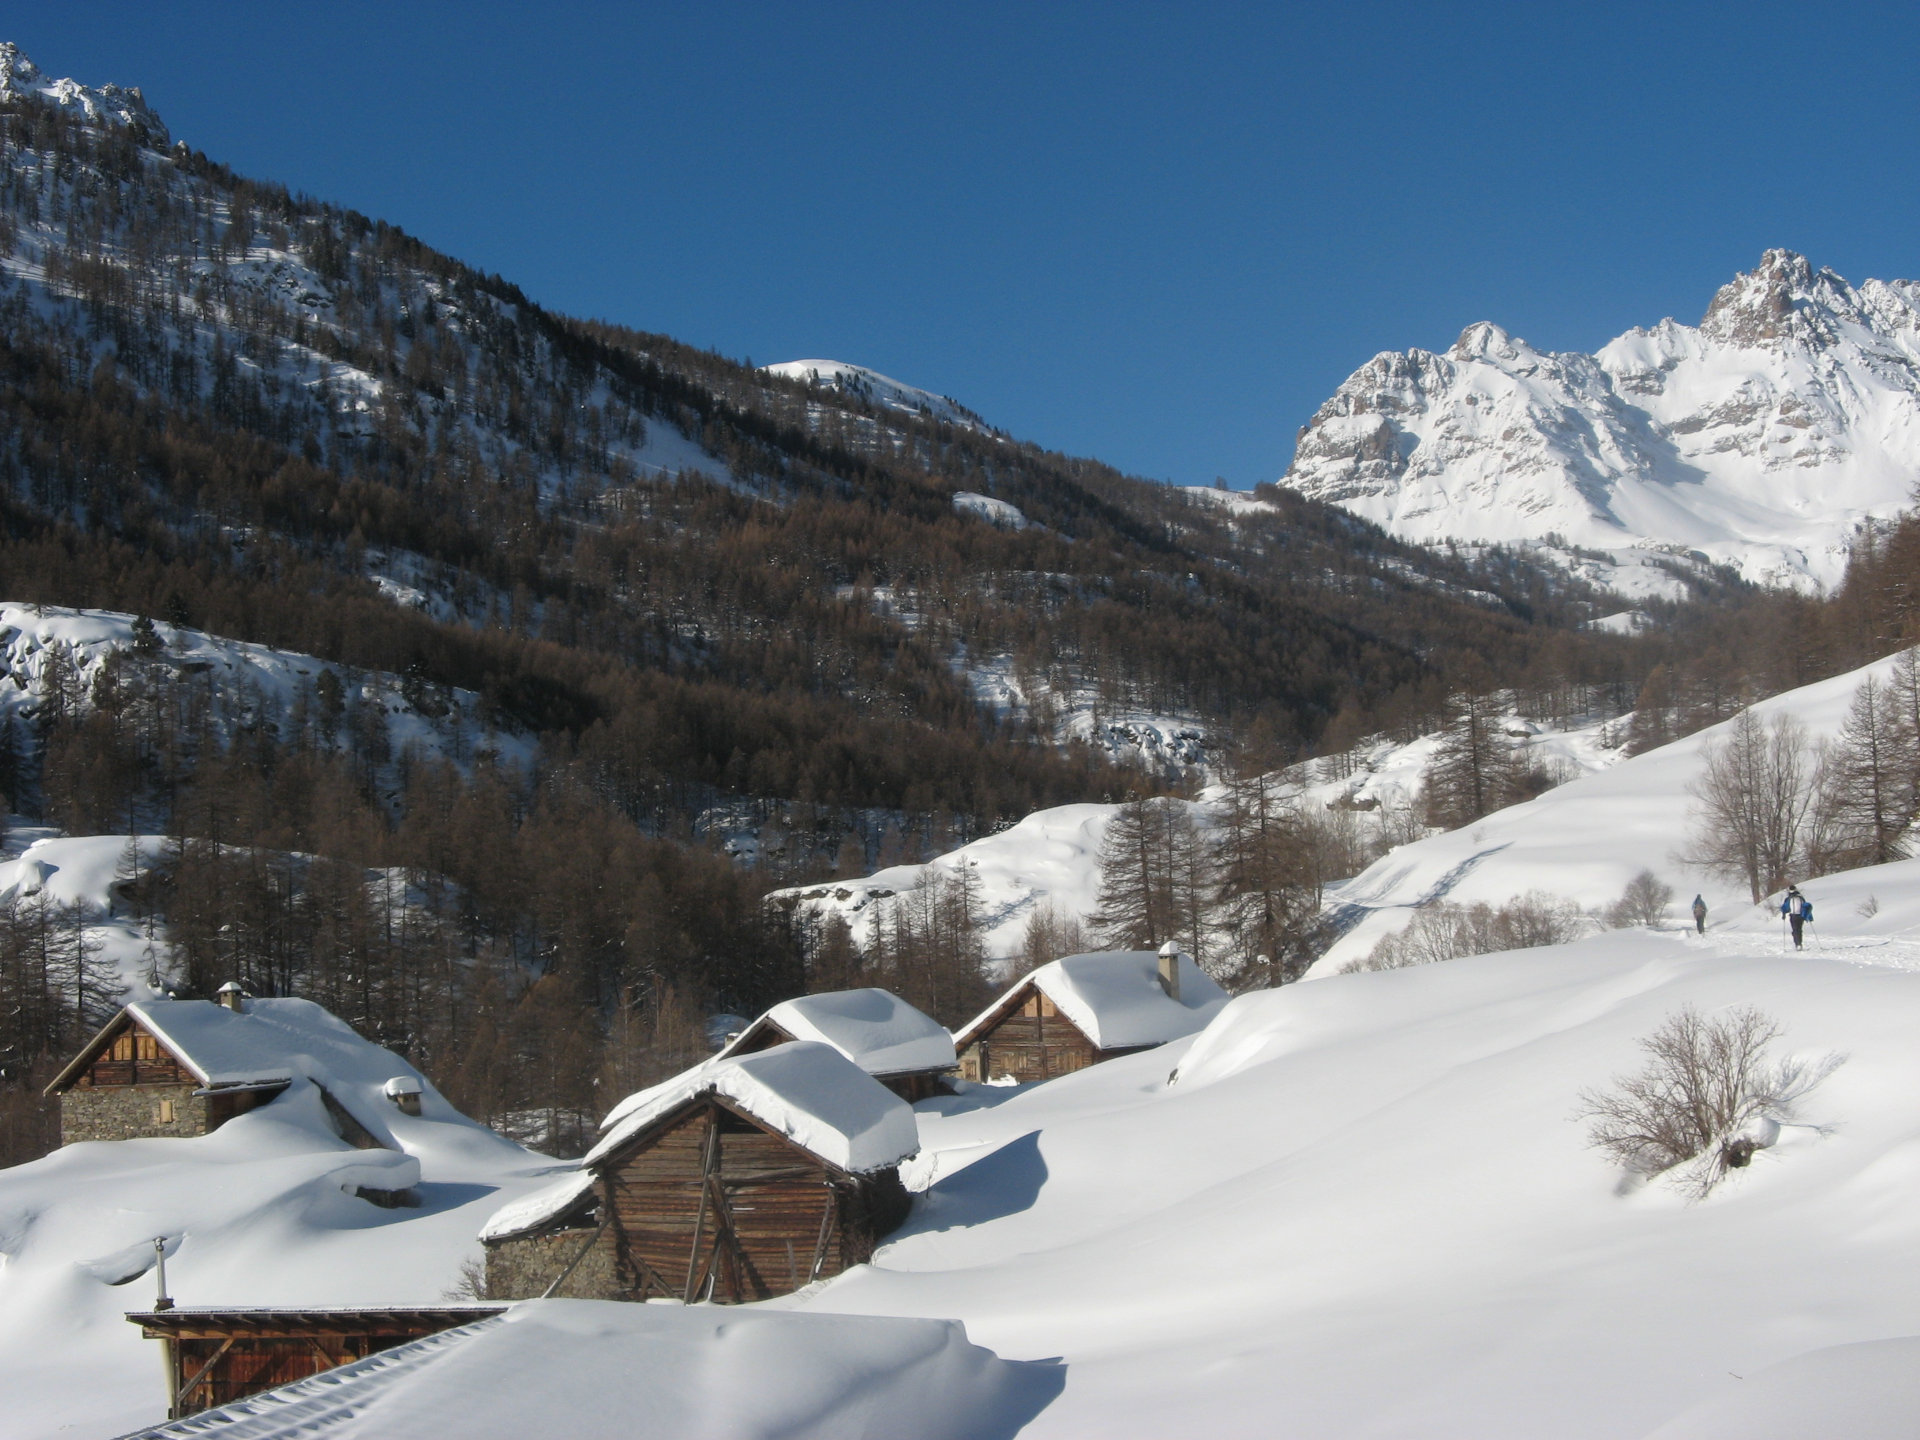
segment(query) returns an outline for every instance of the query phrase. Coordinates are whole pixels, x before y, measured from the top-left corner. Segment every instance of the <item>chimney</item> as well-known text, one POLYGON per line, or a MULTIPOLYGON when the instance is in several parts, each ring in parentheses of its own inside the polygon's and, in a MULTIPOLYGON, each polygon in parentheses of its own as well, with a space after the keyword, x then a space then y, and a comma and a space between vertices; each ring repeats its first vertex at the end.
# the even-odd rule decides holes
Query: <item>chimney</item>
POLYGON ((396 1076, 385 1082, 384 1092, 389 1099, 402 1113, 412 1116, 420 1116, 422 1101, 422 1087, 419 1080, 410 1076, 396 1076))
POLYGON ((1157 966, 1159 983, 1169 998, 1178 1001, 1180 997, 1179 964, 1181 953, 1170 940, 1159 948, 1157 966))
POLYGON ((214 1002, 236 1013, 243 1013, 245 993, 239 982, 230 980, 216 991, 214 1002))

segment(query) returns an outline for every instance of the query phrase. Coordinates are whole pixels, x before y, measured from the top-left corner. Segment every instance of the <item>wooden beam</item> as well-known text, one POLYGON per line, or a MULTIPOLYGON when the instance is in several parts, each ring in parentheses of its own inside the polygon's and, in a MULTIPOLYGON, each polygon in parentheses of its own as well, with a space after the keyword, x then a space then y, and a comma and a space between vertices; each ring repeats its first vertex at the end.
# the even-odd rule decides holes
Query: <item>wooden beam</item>
POLYGON ((718 1116, 713 1107, 708 1105, 708 1131, 705 1142, 699 1204, 690 1249, 686 1286, 683 1292, 683 1303, 691 1304, 696 1300, 698 1283, 704 1278, 704 1271, 700 1266, 700 1252, 706 1211, 710 1190, 709 1180, 715 1167, 720 1137, 718 1116))
MULTIPOLYGON (((176 1410, 184 1409, 194 1389, 199 1386, 212 1368, 227 1352, 235 1344, 233 1336, 224 1339, 208 1359, 178 1391, 175 1406, 176 1410)), ((181 1418, 178 1413, 169 1418, 181 1418)))

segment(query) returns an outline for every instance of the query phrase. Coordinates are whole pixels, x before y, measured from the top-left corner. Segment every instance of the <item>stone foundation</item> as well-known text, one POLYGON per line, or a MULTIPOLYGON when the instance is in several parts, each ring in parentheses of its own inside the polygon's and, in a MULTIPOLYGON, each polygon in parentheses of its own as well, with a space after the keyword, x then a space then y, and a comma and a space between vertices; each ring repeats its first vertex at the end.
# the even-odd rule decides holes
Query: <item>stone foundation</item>
POLYGON ((60 1096, 61 1144, 85 1141, 109 1141, 136 1138, 173 1138, 199 1136, 209 1131, 207 1100, 193 1096, 197 1085, 186 1083, 73 1088, 60 1096))
MULTIPOLYGON (((486 1244, 486 1300, 538 1299, 588 1242, 594 1231, 586 1227, 486 1244)), ((612 1230, 601 1230, 590 1251, 554 1293, 556 1298, 623 1299, 627 1293, 620 1281, 612 1230)))

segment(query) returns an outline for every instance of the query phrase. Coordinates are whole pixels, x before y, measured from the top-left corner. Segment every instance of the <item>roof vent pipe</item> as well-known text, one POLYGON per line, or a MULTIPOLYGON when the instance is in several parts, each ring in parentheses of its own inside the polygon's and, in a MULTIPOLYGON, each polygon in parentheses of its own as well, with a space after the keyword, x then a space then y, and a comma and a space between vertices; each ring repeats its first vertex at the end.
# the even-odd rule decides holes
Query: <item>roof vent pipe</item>
POLYGON ((384 1094, 404 1114, 418 1117, 421 1113, 422 1086, 419 1080, 411 1076, 395 1076, 384 1083, 384 1094))
POLYGON ((245 993, 239 982, 231 980, 217 990, 214 1002, 236 1013, 243 1013, 245 993))
POLYGON ((1177 1002, 1180 998, 1179 963, 1182 954, 1171 940, 1161 946, 1158 953, 1158 980, 1169 998, 1177 1002))

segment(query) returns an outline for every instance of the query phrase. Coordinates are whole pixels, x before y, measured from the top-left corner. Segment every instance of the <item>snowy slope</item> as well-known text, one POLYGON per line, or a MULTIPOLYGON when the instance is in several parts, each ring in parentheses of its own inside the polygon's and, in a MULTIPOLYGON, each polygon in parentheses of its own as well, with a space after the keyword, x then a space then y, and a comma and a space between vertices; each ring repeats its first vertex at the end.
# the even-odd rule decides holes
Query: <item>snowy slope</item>
POLYGON ((898 381, 862 366, 827 359, 805 359, 762 366, 766 373, 819 386, 866 400, 879 409, 927 417, 979 431, 989 429, 981 417, 952 399, 898 381))
POLYGON ((478 1228, 502 1202, 537 1186, 553 1164, 456 1115, 428 1086, 428 1114, 417 1120, 394 1113, 389 1127, 400 1150, 355 1150, 334 1137, 317 1089, 301 1080, 279 1098, 201 1138, 74 1144, 32 1163, 0 1171, 0 1433, 12 1440, 67 1434, 112 1435, 162 1417, 165 1403, 155 1347, 121 1317, 154 1297, 152 1239, 167 1238, 167 1287, 181 1305, 434 1304, 460 1284, 462 1263, 478 1254, 478 1228), (416 1183, 423 1203, 417 1208, 381 1209, 350 1192, 416 1183))
MULTIPOLYGON (((867 877, 777 891, 772 898, 817 916, 838 912, 862 946, 872 942, 883 902, 970 865, 979 888, 981 938, 990 957, 1002 959, 1019 954, 1026 926, 1039 906, 1050 906, 1059 920, 1095 915, 1098 909, 1100 843, 1117 806, 1087 803, 1034 812, 1007 829, 920 864, 894 866, 867 877)), ((1374 827, 1412 802, 1439 737, 1431 734, 1403 744, 1375 736, 1350 754, 1306 763, 1281 777, 1281 792, 1311 807, 1345 806, 1362 827, 1374 827)), ((1567 731, 1555 730, 1514 714, 1504 724, 1511 741, 1529 763, 1559 777, 1588 776, 1619 760, 1625 727, 1617 721, 1592 722, 1567 731)), ((1197 822, 1210 827, 1218 789, 1206 789, 1192 805, 1197 822)), ((1171 749, 1193 736, 1170 736, 1141 722, 1141 744, 1153 738, 1171 749)), ((1111 720, 1106 727, 1117 732, 1129 722, 1111 720)))
POLYGON ((1560 541, 1609 551, 1700 553, 1764 583, 1831 586, 1844 569, 1847 547, 1862 520, 1890 517, 1906 504, 1920 456, 1920 284, 1868 280, 1858 287, 1788 251, 1772 249, 1757 268, 1722 287, 1698 327, 1667 321, 1630 331, 1592 355, 1543 353, 1491 323, 1472 324, 1443 356, 1420 350, 1381 354, 1353 374, 1304 427, 1283 483, 1376 521, 1411 540, 1560 541))
MULTIPOLYGON (((1729 721, 1552 789, 1531 801, 1496 812, 1473 824, 1397 848, 1327 895, 1327 911, 1351 929, 1314 965, 1311 975, 1327 975, 1366 954, 1383 935, 1404 929, 1414 908, 1441 900, 1498 905, 1528 890, 1539 889, 1593 910, 1615 901, 1633 875, 1649 867, 1674 887, 1680 904, 1699 891, 1716 915, 1750 905, 1746 890, 1682 864, 1692 801, 1685 788, 1701 768, 1701 751, 1734 723, 1729 721)), ((1785 712, 1800 718, 1813 738, 1836 733, 1859 684, 1870 675, 1883 676, 1893 663, 1891 657, 1849 673, 1771 698, 1752 707, 1763 720, 1785 712)))
MULTIPOLYGON (((1708 941, 1642 931, 1613 933, 1577 945, 1285 987, 1236 999, 1199 1038, 1004 1095, 921 1106, 923 1141, 933 1182, 904 1232, 863 1269, 798 1302, 816 1310, 955 1316, 1003 1358, 1064 1357, 1067 1387, 1024 1436, 1266 1436, 1635 1440, 1686 1410, 1737 1395, 1741 1377, 1806 1352, 1920 1333, 1920 1212, 1910 1203, 1920 1119, 1910 1100, 1920 1082, 1920 974, 1832 958, 1782 958, 1765 932, 1708 941), (1783 1053, 1849 1058, 1807 1101, 1802 1125, 1699 1205, 1659 1183, 1626 1192, 1571 1117, 1580 1090, 1637 1065, 1636 1041, 1684 1002, 1707 1010, 1757 1001, 1787 1027, 1783 1053)), ((1799 1434, 1909 1435, 1885 1426, 1799 1434)))

